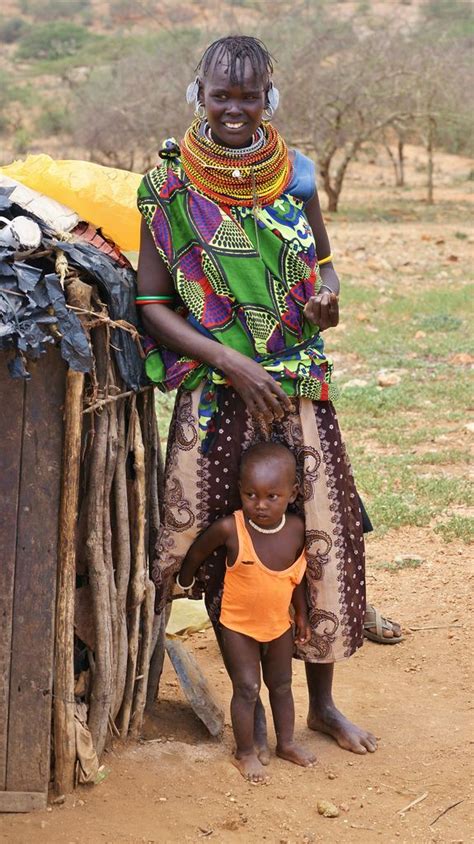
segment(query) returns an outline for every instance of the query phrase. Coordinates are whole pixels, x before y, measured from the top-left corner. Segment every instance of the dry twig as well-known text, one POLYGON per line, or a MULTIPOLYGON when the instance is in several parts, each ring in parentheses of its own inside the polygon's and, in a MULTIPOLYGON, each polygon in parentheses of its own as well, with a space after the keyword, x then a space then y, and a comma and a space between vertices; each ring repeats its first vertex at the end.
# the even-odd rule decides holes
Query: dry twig
POLYGON ((464 798, 460 800, 456 801, 447 806, 443 811, 439 813, 436 817, 430 824, 430 826, 432 826, 442 817, 448 812, 452 809, 464 802, 464 798))
POLYGON ((424 800, 425 800, 429 793, 430 792, 425 792, 399 811, 398 810, 398 814, 402 814, 406 812, 424 800))
POLYGON ((455 628, 463 628, 465 625, 457 624, 443 624, 439 625, 435 625, 416 627, 409 627, 409 630, 414 632, 428 630, 446 629, 455 628))

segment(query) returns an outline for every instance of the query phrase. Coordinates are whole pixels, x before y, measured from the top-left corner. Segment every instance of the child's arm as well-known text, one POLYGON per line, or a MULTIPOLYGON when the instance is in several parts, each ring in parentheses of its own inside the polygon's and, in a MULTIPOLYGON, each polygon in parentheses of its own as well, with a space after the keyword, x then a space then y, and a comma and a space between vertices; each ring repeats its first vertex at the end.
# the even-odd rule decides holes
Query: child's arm
POLYGON ((298 644, 305 644, 309 642, 311 637, 311 630, 309 622, 306 595, 306 579, 304 575, 302 580, 294 589, 292 597, 292 604, 294 609, 295 615, 294 619, 295 623, 295 639, 298 644))
POLYGON ((233 516, 220 519, 215 522, 196 539, 189 549, 183 561, 179 574, 179 586, 186 589, 190 587, 193 583, 194 577, 196 572, 201 565, 210 555, 215 550, 219 547, 227 544, 228 539, 232 536, 232 531, 235 530, 233 516))

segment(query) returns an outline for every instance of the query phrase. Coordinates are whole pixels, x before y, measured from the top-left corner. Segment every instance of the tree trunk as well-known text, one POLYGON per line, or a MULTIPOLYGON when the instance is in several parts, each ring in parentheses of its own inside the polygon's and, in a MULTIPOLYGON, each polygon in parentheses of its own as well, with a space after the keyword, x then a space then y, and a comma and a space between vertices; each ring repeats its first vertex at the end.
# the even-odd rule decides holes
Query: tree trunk
POLYGON ((427 163, 427 205, 434 205, 433 175, 434 171, 434 144, 436 123, 434 118, 430 115, 428 119, 428 128, 426 148, 428 160, 427 163))
POLYGON ((384 145, 393 167, 395 179, 395 187, 403 187, 405 183, 404 178, 404 141, 399 137, 397 144, 397 151, 395 155, 391 149, 388 141, 384 141, 384 145))
POLYGON ((337 212, 338 208, 338 195, 335 191, 331 182, 330 171, 330 167, 332 156, 320 162, 320 175, 322 180, 324 191, 326 194, 328 202, 327 205, 327 210, 331 212, 337 212))
POLYGON ((397 148, 398 158, 398 172, 396 182, 397 187, 405 187, 405 169, 404 140, 399 137, 398 142, 397 148))

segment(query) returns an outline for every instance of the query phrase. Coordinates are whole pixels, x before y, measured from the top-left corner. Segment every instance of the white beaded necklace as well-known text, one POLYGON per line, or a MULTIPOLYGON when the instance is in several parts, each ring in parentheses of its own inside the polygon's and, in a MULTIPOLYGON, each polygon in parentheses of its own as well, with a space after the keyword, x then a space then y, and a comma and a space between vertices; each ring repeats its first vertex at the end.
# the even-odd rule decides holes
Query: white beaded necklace
POLYGON ((270 529, 265 529, 257 525, 249 518, 248 520, 251 527, 258 532, 265 534, 274 534, 278 532, 285 526, 286 520, 286 514, 283 514, 281 521, 277 527, 270 529))
MULTIPOLYGON (((255 133, 252 137, 252 143, 246 147, 235 147, 229 148, 229 155, 236 156, 244 156, 250 153, 252 153, 258 150, 265 145, 266 141, 265 134, 262 127, 258 127, 255 133)), ((201 134, 205 136, 210 143, 214 143, 212 136, 210 127, 206 120, 202 122, 201 129, 201 134)))

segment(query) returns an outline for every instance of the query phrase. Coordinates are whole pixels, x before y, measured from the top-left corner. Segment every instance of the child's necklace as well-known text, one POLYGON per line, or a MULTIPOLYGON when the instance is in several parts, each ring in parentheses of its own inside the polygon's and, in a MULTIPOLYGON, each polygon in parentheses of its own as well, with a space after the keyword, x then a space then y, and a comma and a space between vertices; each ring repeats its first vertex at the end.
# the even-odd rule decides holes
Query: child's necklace
POLYGON ((265 534, 274 534, 278 532, 285 526, 286 520, 286 514, 284 513, 282 517, 281 521, 277 527, 270 529, 265 529, 257 525, 249 518, 248 520, 251 527, 258 532, 265 534))

